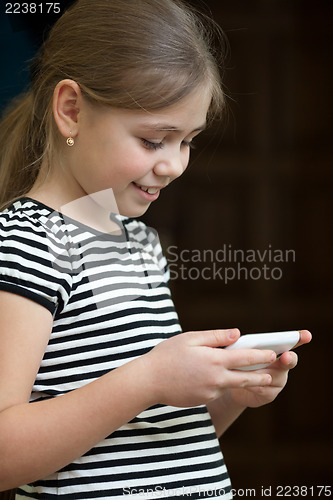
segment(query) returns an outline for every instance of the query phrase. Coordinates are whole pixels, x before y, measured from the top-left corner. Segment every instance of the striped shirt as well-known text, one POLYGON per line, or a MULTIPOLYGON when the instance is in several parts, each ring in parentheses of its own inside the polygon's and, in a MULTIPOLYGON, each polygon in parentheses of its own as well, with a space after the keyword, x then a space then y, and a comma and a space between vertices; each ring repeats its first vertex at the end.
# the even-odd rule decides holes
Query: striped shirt
MULTIPOLYGON (((26 297, 47 308, 53 316, 53 329, 33 387, 30 401, 34 402, 63 395, 146 353, 159 343, 181 331, 168 286, 168 269, 156 233, 140 221, 116 215, 111 216, 119 229, 113 234, 103 233, 70 218, 30 198, 21 198, 0 214, 0 289, 26 297)), ((53 498, 58 495, 68 499, 110 498, 114 499, 126 497, 136 499, 189 497, 194 498, 232 498, 230 482, 213 425, 206 407, 181 408, 157 405, 146 410, 113 433, 84 455, 54 474, 18 489, 16 498, 53 498)))

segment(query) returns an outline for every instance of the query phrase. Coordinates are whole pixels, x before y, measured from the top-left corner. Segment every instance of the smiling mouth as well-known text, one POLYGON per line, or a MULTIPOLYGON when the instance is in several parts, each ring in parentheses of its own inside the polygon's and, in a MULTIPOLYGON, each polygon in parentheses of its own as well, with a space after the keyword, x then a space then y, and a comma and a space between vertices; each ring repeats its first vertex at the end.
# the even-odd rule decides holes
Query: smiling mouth
POLYGON ((161 188, 152 187, 142 186, 134 182, 135 185, 143 191, 148 193, 149 194, 155 194, 159 192, 161 188))

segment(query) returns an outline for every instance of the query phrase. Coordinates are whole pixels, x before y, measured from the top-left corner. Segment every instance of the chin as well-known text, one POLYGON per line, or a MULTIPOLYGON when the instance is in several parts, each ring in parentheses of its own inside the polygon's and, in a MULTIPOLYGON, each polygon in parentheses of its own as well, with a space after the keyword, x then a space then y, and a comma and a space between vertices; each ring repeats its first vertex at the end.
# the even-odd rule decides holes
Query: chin
POLYGON ((130 218, 134 218, 139 217, 145 214, 147 211, 150 205, 148 206, 142 207, 138 207, 131 209, 127 209, 129 208, 122 210, 120 206, 119 208, 119 214, 130 218))

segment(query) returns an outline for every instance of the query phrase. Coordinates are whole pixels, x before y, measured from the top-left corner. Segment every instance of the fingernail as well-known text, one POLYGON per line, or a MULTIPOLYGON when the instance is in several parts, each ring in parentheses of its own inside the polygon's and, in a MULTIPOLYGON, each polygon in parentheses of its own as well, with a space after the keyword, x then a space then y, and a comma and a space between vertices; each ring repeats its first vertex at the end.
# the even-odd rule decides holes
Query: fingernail
POLYGON ((236 339, 238 332, 237 330, 231 330, 230 329, 229 334, 228 336, 230 340, 232 340, 236 339))

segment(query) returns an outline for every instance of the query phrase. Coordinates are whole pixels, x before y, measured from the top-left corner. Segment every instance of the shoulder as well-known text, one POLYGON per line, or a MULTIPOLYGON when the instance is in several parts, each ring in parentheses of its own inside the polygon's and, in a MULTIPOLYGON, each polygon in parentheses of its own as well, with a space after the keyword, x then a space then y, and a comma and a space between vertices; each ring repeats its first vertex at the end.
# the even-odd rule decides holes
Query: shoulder
POLYGON ((14 203, 0 214, 0 253, 13 254, 23 257, 28 260, 33 260, 38 261, 42 264, 50 265, 50 261, 54 261, 57 256, 66 254, 66 246, 68 237, 66 227, 59 213, 44 205, 28 198, 22 198, 14 203))
POLYGON ((128 233, 130 240, 135 240, 144 254, 150 256, 158 266, 160 270, 164 275, 164 281, 169 281, 169 274, 167 261, 163 253, 163 250, 159 239, 158 232, 154 228, 147 226, 144 222, 137 219, 129 219, 129 218, 122 221, 128 233))
POLYGON ((139 220, 135 219, 125 218, 121 220, 127 234, 128 239, 133 242, 136 242, 139 248, 144 249, 149 252, 154 254, 155 256, 159 256, 162 254, 162 250, 158 234, 156 230, 148 226, 143 222, 139 220))
POLYGON ((122 224, 125 226, 127 231, 131 237, 139 241, 144 242, 148 242, 152 243, 159 244, 159 239, 157 231, 153 228, 146 225, 143 221, 136 219, 122 217, 121 220, 122 224))
POLYGON ((60 218, 60 214, 45 206, 27 198, 22 198, 15 202, 6 209, 0 213, 0 242, 6 238, 11 238, 15 239, 16 236, 34 237, 36 241, 46 236, 50 236, 50 234, 57 235, 61 227, 60 218))
POLYGON ((46 300, 50 310, 54 311, 55 305, 61 299, 62 304, 66 302, 71 283, 71 269, 66 256, 66 234, 59 214, 33 200, 22 198, 0 213, 0 289, 14 292, 36 300, 44 304, 46 300), (60 258, 62 266, 59 265, 60 258))

